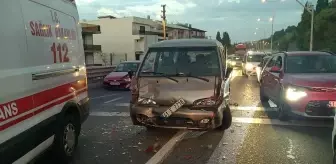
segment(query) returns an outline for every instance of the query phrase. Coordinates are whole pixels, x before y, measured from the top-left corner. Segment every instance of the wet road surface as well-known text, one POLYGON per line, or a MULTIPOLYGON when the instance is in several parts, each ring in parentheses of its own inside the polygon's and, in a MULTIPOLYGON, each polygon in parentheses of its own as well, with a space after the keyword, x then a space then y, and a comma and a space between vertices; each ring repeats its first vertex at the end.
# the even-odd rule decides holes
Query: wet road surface
MULTIPOLYGON (((175 130, 163 130, 147 131, 145 128, 131 125, 128 110, 128 103, 130 99, 130 93, 127 91, 111 91, 98 87, 89 89, 89 93, 91 100, 91 115, 83 125, 78 147, 73 164, 109 164, 113 163, 122 164, 130 163, 141 164, 161 161, 165 164, 232 164, 293 164, 327 164, 332 163, 331 134, 333 124, 331 120, 310 120, 299 118, 286 122, 282 122, 277 119, 277 114, 275 105, 271 102, 262 105, 259 99, 259 86, 255 77, 244 77, 238 69, 233 71, 234 78, 231 83, 231 107, 233 118, 233 123, 229 130, 223 131, 214 130, 207 132, 191 132, 193 131, 179 132, 184 134, 178 138, 175 130), (163 146, 165 150, 161 149, 163 146)), ((50 158, 47 153, 36 163, 50 163, 50 158)))

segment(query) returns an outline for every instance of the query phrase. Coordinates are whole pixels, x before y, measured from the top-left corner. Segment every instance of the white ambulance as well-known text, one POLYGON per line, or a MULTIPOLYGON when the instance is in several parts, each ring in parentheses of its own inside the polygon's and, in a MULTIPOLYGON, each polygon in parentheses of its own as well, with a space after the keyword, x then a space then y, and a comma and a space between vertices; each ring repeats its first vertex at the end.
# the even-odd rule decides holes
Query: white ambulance
POLYGON ((0 7, 0 123, 0 164, 16 163, 22 164, 32 160, 48 148, 52 148, 60 163, 64 163, 72 157, 77 144, 82 122, 86 120, 89 114, 86 74, 82 36, 76 4, 73 0, 0 0, 0 7))

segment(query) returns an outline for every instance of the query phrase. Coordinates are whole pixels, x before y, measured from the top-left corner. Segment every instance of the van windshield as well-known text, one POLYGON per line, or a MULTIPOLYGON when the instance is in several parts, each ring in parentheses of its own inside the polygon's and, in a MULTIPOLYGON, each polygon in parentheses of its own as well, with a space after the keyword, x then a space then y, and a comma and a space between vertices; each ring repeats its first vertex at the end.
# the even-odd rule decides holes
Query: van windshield
POLYGON ((219 58, 216 47, 199 47, 177 48, 168 48, 165 47, 161 48, 154 48, 150 49, 144 59, 143 65, 140 69, 139 74, 141 76, 156 76, 158 73, 168 75, 175 76, 182 75, 205 76, 216 76, 220 75, 220 71, 219 58), (153 72, 152 74, 148 72, 153 72))

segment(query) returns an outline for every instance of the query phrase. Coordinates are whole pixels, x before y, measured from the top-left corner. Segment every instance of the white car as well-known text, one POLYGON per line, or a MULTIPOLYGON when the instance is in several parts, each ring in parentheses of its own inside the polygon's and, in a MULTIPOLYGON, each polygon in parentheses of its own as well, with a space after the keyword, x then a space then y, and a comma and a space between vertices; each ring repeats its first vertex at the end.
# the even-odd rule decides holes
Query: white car
POLYGON ((73 0, 2 0, 0 7, 0 21, 4 23, 0 27, 0 58, 0 158, 1 164, 7 164, 11 163, 18 164, 28 163, 48 148, 52 146, 59 163, 66 163, 73 155, 77 144, 82 122, 89 116, 89 110, 84 51, 77 7, 73 0))
POLYGON ((242 66, 242 74, 246 76, 246 77, 250 76, 257 75, 257 68, 260 63, 261 63, 262 59, 265 55, 264 53, 256 52, 250 52, 252 53, 248 53, 244 56, 242 66))

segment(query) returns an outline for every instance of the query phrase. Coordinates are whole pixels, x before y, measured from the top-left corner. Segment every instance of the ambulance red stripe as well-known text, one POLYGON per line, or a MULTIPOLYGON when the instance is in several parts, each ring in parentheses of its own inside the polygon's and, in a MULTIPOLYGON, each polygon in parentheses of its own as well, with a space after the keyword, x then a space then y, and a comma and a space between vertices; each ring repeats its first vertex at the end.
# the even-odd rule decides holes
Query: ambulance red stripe
POLYGON ((0 107, 4 106, 13 102, 17 103, 18 113, 14 116, 12 116, 5 119, 0 119, 0 123, 23 113, 28 112, 35 109, 40 106, 48 103, 57 99, 61 98, 63 98, 39 109, 38 110, 28 114, 22 116, 3 125, 0 125, 0 131, 1 131, 20 122, 29 118, 37 114, 47 110, 57 105, 65 102, 69 100, 74 98, 76 96, 87 91, 85 80, 82 81, 78 81, 66 84, 50 89, 22 98, 3 104, 0 104, 0 107), (76 94, 71 94, 71 93, 75 93, 76 94))

